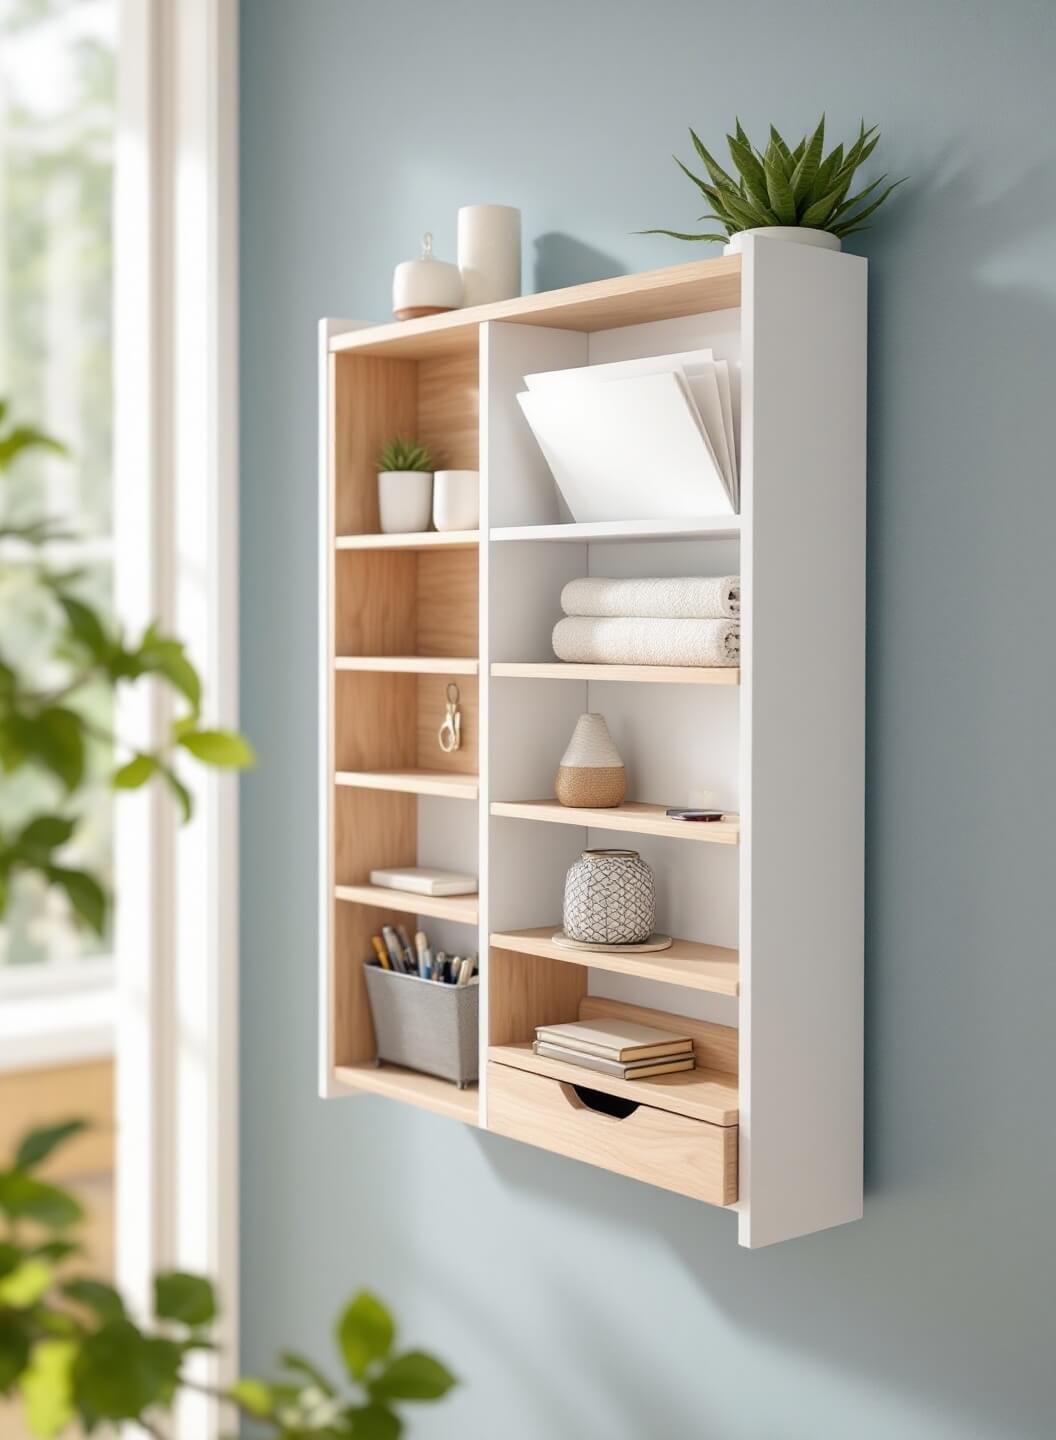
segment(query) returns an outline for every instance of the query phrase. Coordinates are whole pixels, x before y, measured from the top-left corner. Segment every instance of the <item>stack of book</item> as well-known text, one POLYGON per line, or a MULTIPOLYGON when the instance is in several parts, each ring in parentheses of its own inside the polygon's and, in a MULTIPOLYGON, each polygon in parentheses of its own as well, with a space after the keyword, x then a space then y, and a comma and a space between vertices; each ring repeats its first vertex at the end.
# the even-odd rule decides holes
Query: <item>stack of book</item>
POLYGON ((693 1069, 695 1062, 691 1037, 621 1019, 609 1018, 537 1027, 533 1049, 538 1055, 624 1079, 640 1079, 693 1069))

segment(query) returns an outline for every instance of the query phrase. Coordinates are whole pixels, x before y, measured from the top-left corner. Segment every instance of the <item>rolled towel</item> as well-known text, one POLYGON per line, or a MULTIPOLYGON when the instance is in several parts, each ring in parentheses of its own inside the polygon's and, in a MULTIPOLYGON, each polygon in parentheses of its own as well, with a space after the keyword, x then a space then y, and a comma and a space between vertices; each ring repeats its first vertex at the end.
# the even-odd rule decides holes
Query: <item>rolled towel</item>
POLYGON ((737 666, 740 660, 740 627, 738 621, 727 619, 668 619, 629 617, 573 617, 560 620, 553 630, 553 649, 559 659, 570 662, 605 664, 692 666, 737 666))
POLYGON ((561 595, 561 609, 569 616, 653 618, 663 619, 738 618, 740 613, 740 577, 734 575, 718 577, 651 578, 620 579, 599 577, 574 579, 566 584, 561 595))

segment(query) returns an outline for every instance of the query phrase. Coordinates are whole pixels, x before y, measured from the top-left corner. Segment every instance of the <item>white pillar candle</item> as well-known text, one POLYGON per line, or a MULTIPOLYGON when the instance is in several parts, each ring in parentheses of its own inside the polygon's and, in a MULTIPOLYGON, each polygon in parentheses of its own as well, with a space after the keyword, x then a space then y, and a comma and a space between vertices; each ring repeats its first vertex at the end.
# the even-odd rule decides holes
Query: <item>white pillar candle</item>
POLYGON ((521 215, 516 207, 485 204, 460 207, 458 212, 457 249, 459 269, 462 275, 464 304, 469 306, 518 297, 521 293, 521 215))
POLYGON ((393 283, 393 313, 397 319, 404 320, 442 312, 461 307, 462 301, 462 281, 457 265, 436 259, 432 253, 432 235, 427 232, 423 238, 422 258, 399 263, 395 268, 393 283))

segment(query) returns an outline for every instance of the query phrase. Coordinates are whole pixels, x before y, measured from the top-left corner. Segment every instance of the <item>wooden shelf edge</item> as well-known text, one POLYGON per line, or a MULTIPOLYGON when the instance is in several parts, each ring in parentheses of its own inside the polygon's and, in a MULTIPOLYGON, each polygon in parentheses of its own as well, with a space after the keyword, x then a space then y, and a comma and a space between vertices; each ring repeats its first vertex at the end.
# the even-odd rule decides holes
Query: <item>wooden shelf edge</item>
POLYGON ((736 1081, 723 1072, 701 1068, 642 1080, 624 1080, 581 1067, 536 1055, 530 1043, 489 1046, 488 1060, 565 1083, 596 1090, 721 1127, 738 1125, 739 1099, 736 1081))
POLYGON ((521 953, 698 990, 734 998, 739 997, 739 955, 736 950, 677 939, 669 950, 657 952, 629 953, 616 950, 603 952, 569 950, 554 944, 550 937, 561 928, 559 922, 549 926, 490 934, 490 944, 495 948, 521 953))
POLYGON ((368 906, 381 910, 385 909, 476 926, 479 918, 478 896, 431 896, 411 893, 368 884, 350 886, 336 885, 335 898, 340 901, 368 906))
POLYGON ((454 674, 475 675, 479 674, 479 660, 472 657, 371 656, 370 656, 337 656, 334 660, 334 668, 339 671, 438 674, 454 674))
POLYGON ((511 802, 491 802, 490 813, 495 816, 539 822, 581 826, 582 828, 652 835, 694 842, 736 846, 739 842, 739 823, 724 821, 699 823, 670 820, 664 814, 664 807, 631 803, 608 809, 567 808, 554 799, 511 802))
POLYGON ((583 680, 600 682, 739 686, 741 673, 739 667, 695 667, 606 665, 556 661, 552 662, 492 662, 490 670, 492 678, 512 678, 556 680, 583 680))
POLYGON ((417 770, 364 772, 336 771, 334 777, 335 784, 340 786, 471 800, 476 800, 479 795, 479 776, 450 772, 417 770))
POLYGON ((357 550, 386 550, 390 549, 423 550, 438 548, 469 549, 474 548, 479 544, 479 531, 466 531, 395 533, 349 534, 336 536, 335 548, 342 551, 357 550))
POLYGON ((335 1082, 350 1089, 381 1095, 394 1100, 419 1107, 479 1128, 479 1088, 476 1084, 462 1091, 452 1083, 419 1072, 385 1064, 379 1067, 369 1063, 349 1066, 336 1066, 333 1071, 335 1082))

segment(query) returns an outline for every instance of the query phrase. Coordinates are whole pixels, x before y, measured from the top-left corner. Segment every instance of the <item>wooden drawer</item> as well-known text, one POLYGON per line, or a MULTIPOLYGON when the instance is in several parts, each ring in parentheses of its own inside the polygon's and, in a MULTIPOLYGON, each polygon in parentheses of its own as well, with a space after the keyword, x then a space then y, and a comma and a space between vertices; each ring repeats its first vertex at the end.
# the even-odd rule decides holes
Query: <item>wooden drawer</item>
POLYGON ((492 1062, 488 1066, 487 1128, 495 1133, 526 1142, 709 1203, 726 1206, 737 1200, 737 1126, 718 1126, 641 1104, 623 1119, 591 1109, 576 1091, 597 1095, 603 1105, 609 1098, 597 1092, 492 1062))

